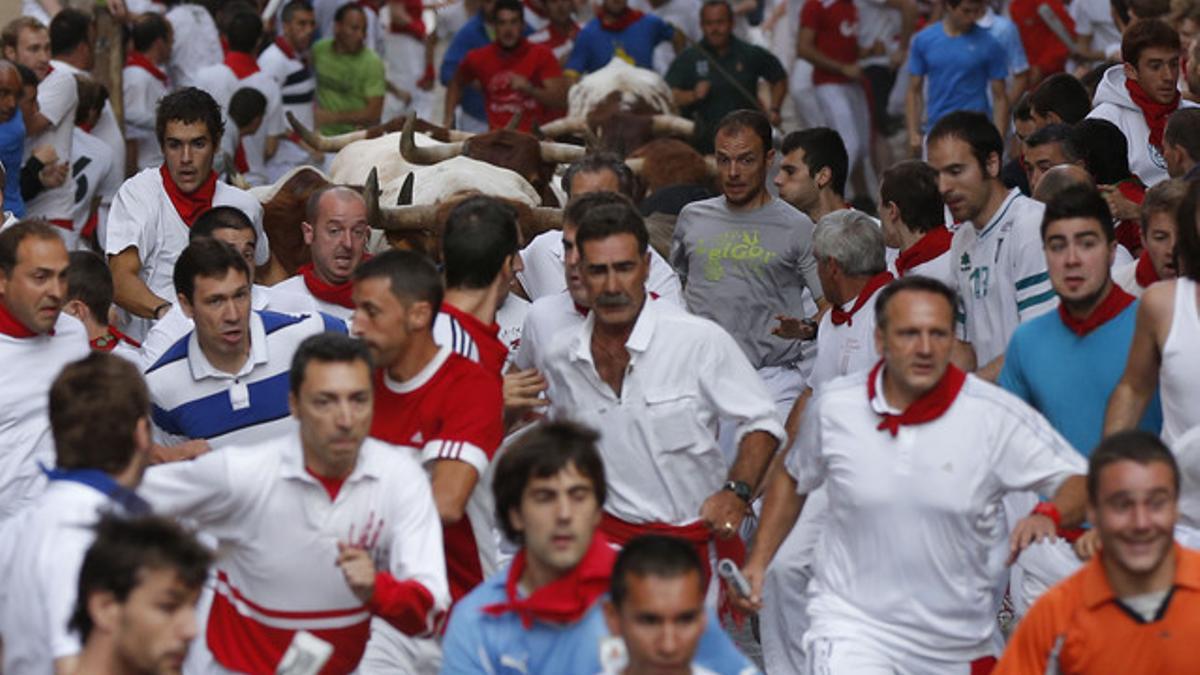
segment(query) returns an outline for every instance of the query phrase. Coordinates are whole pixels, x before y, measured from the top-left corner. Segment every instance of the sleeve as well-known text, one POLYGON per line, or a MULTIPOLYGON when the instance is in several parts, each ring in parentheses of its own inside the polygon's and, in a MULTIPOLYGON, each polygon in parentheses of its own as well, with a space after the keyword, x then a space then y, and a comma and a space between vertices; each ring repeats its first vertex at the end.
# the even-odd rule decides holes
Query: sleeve
POLYGON ((833 329, 829 311, 819 321, 816 341, 817 351, 808 380, 808 386, 815 391, 822 385, 837 377, 838 373, 837 363, 839 351, 837 341, 830 337, 833 329))
POLYGON ((1021 41, 1019 33, 1014 24, 1010 30, 1005 30, 1005 39, 1006 43, 1004 47, 1007 54, 1007 61, 1009 70, 1009 74, 1013 75, 1021 73, 1026 71, 1030 68, 1023 43, 1021 41))
POLYGON ((797 481, 797 494, 808 494, 816 489, 824 482, 827 468, 824 457, 820 451, 820 409, 824 400, 819 392, 815 392, 808 402, 802 416, 798 432, 784 460, 784 466, 789 475, 797 481))
POLYGON ((381 59, 372 52, 371 54, 374 58, 369 59, 364 73, 363 96, 367 98, 383 97, 386 91, 385 67, 381 59))
POLYGON ((668 262, 654 249, 650 248, 652 258, 650 272, 646 288, 657 295, 659 301, 666 301, 680 308, 685 308, 680 280, 668 262))
POLYGON ((265 118, 263 123, 267 125, 267 136, 279 136, 287 134, 290 129, 285 117, 282 100, 282 94, 280 89, 273 79, 269 81, 271 90, 267 96, 268 104, 265 118))
POLYGON ((96 194, 101 197, 103 203, 107 203, 111 205, 112 200, 122 184, 123 167, 118 167, 110 160, 107 168, 102 175, 98 185, 96 194))
POLYGON ((439 630, 441 620, 450 603, 441 526, 427 475, 413 463, 411 473, 397 491, 402 493, 403 507, 394 511, 402 517, 393 524, 388 570, 377 572, 376 591, 370 604, 370 609, 406 635, 429 636, 439 630))
POLYGON ((318 312, 322 322, 322 328, 323 332, 331 332, 343 334, 347 334, 348 331, 346 322, 332 315, 322 312, 318 312))
POLYGON ((823 7, 819 0, 807 0, 802 7, 800 17, 800 28, 807 28, 815 31, 819 30, 821 22, 823 7))
POLYGON ((925 57, 925 52, 926 32, 923 30, 913 37, 911 41, 908 61, 909 65, 909 73, 913 76, 922 77, 928 74, 929 70, 928 64, 925 57))
POLYGON ((75 608, 78 591, 78 583, 63 583, 64 580, 77 580, 84 557, 94 539, 94 533, 88 529, 77 527, 61 528, 55 537, 50 554, 43 559, 36 581, 43 588, 39 596, 46 599, 45 616, 48 621, 44 635, 48 636, 52 659, 77 655, 82 649, 79 633, 67 628, 75 608))
MULTIPOLYGON (((998 436, 992 444, 996 449, 992 464, 993 473, 1005 491, 1031 491, 1045 497, 1050 497, 1069 476, 1087 473, 1086 461, 1037 411, 1023 402, 1006 396, 1007 402, 998 399, 994 418, 986 422, 994 428, 993 433, 998 436)), ((967 386, 980 386, 978 382, 968 382, 967 386)))
POLYGON ((1024 332, 1019 327, 1010 340, 1006 350, 1004 364, 997 382, 998 385, 1032 406, 1032 394, 1025 376, 1020 345, 1023 341, 1022 336, 1024 332))
POLYGON ((442 643, 442 673, 453 673, 457 675, 495 675, 495 664, 490 662, 486 646, 483 642, 485 634, 478 624, 481 613, 481 609, 471 604, 472 596, 468 595, 459 601, 451 615, 442 643))
POLYGON ((675 30, 673 25, 663 20, 656 15, 648 14, 647 16, 653 18, 656 24, 655 30, 654 45, 664 42, 668 42, 674 40, 675 30))
POLYGON ((756 51, 760 56, 761 60, 761 66, 760 70, 762 78, 770 83, 776 83, 787 78, 787 73, 779 59, 774 54, 767 50, 762 48, 757 48, 756 51))
POLYGON ((69 123, 73 125, 74 112, 78 102, 76 85, 73 77, 67 76, 44 80, 37 90, 40 113, 50 121, 56 127, 64 123, 69 123))
POLYGON ((1077 35, 1091 35, 1093 31, 1092 23, 1085 8, 1086 2, 1082 0, 1071 2, 1068 6, 1068 12, 1073 20, 1075 25, 1075 31, 1077 35))
POLYGON ((249 204, 244 211, 250 217, 257 235, 255 251, 255 263, 260 266, 269 263, 271 253, 268 236, 263 227, 263 219, 264 211, 262 205, 254 198, 247 193, 249 204))
POLYGON ((673 232, 668 261, 678 277, 681 287, 686 286, 688 267, 688 251, 684 234, 686 230, 687 214, 687 206, 681 212, 673 232))
POLYGON ((144 263, 153 248, 149 223, 158 221, 158 205, 148 199, 147 191, 138 189, 136 176, 125 182, 117 192, 109 214, 104 244, 104 250, 107 255, 114 256, 131 247, 138 250, 139 257, 144 263))
POLYGON ((1014 73, 1019 71, 1010 71, 1013 59, 1010 56, 1006 47, 990 36, 985 34, 985 40, 990 44, 989 49, 991 57, 987 59, 988 79, 993 80, 1002 80, 1007 78, 1010 72, 1014 73))
MULTIPOLYGON (((1031 223, 1022 223, 1023 227, 1013 228, 1018 238, 1011 262, 1013 279, 1015 284, 1015 296, 1019 321, 1023 323, 1054 309, 1057 305, 1057 296, 1050 282, 1038 227, 1034 227, 1031 223)), ((1040 214, 1037 219, 1040 224, 1040 214)))
POLYGON ((780 444, 786 442, 786 433, 779 419, 773 398, 739 346, 725 330, 715 324, 710 324, 709 338, 700 357, 702 363, 696 364, 701 393, 713 408, 720 413, 721 419, 737 422, 733 447, 735 448, 749 432, 763 431, 775 437, 780 444))
POLYGON ((796 271, 800 276, 803 282, 810 292, 815 302, 823 298, 823 290, 818 272, 818 267, 813 248, 813 241, 815 226, 807 215, 800 214, 803 220, 795 230, 800 237, 796 271))
POLYGON ((154 365, 167 350, 192 329, 191 320, 186 317, 176 301, 162 318, 154 322, 143 341, 140 353, 144 369, 154 365))
POLYGON ((564 71, 570 71, 580 74, 584 74, 590 71, 588 67, 589 60, 588 55, 590 49, 590 45, 596 38, 594 31, 589 30, 591 22, 579 32, 576 38, 571 52, 564 66, 564 71))
POLYGON ((672 61, 664 78, 667 83, 672 89, 690 90, 696 86, 696 80, 695 55, 693 50, 689 48, 672 61))
POLYGON ((244 508, 236 493, 235 475, 241 473, 246 480, 259 481, 258 477, 248 476, 231 465, 230 453, 246 449, 226 449, 212 451, 193 460, 162 464, 148 468, 137 491, 150 505, 155 514, 192 520, 203 530, 221 540, 233 541, 243 534, 244 508))
POLYGON ((1058 598, 1053 593, 1042 596, 1019 622, 992 674, 993 675, 1041 675, 1052 672, 1061 672, 1056 656, 1064 641, 1065 631, 1055 619, 1055 608, 1052 603, 1058 598), (1049 664, 1052 657, 1057 663, 1049 664))
POLYGON ((439 460, 456 460, 469 463, 482 477, 503 439, 503 398, 500 380, 481 370, 476 370, 471 377, 460 379, 453 391, 454 403, 447 401, 442 409, 447 412, 442 427, 436 438, 427 439, 421 451, 421 462, 428 463, 439 460))

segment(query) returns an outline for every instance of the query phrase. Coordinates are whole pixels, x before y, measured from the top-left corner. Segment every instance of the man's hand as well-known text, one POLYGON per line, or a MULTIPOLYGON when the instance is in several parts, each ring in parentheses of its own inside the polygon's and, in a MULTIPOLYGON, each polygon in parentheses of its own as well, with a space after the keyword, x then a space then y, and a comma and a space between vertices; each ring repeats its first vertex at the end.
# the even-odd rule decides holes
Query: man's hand
POLYGON ((506 408, 523 408, 544 407, 550 403, 548 399, 539 398, 539 394, 545 392, 548 386, 544 378, 535 367, 527 370, 516 370, 506 373, 503 380, 504 403, 506 408))
POLYGON ((374 594, 376 573, 375 567, 371 558, 367 551, 338 542, 339 555, 336 563, 340 568, 349 587, 356 597, 364 604, 370 602, 374 594))
POLYGON ((722 489, 706 499, 700 510, 700 516, 705 523, 716 536, 724 539, 736 535, 749 507, 733 491, 722 489))
POLYGON ((752 563, 748 564, 740 570, 750 586, 751 591, 749 597, 742 596, 732 588, 729 589, 729 595, 735 608, 739 611, 746 614, 752 614, 761 610, 763 605, 762 593, 765 575, 765 570, 752 563))
POLYGON ((1017 523, 1010 537, 1010 556, 1007 564, 1013 564, 1021 552, 1033 543, 1044 540, 1051 540, 1057 537, 1057 529, 1055 523, 1050 517, 1040 514, 1031 514, 1017 523))
POLYGON ((193 459, 209 452, 211 448, 205 439, 193 439, 177 445, 168 447, 153 443, 150 453, 151 464, 159 464, 178 461, 185 461, 193 459))
POLYGON ((1099 552, 1102 547, 1100 539, 1097 530, 1093 528, 1088 530, 1073 543, 1073 549, 1078 558, 1083 561, 1087 561, 1099 552))
POLYGON ((516 73, 509 73, 509 87, 515 91, 525 94, 529 94, 533 87, 532 83, 525 77, 516 73))
POLYGON ((711 90, 711 82, 707 80, 700 80, 692 91, 696 102, 703 100, 707 97, 711 90))
POLYGON ((43 165, 50 165, 58 162, 58 156, 54 147, 48 144, 44 144, 38 146, 32 150, 31 155, 39 160, 43 165))
POLYGON ((781 315, 776 315, 775 318, 779 323, 772 331, 772 335, 786 339, 803 340, 810 340, 815 338, 817 330, 815 322, 807 319, 803 319, 781 315))
POLYGON ((65 162, 61 162, 44 166, 38 175, 39 180, 45 188, 49 189, 60 187, 65 183, 68 176, 69 168, 65 162))
POLYGON ((1116 185, 1101 185, 1099 188, 1114 218, 1121 220, 1136 220, 1140 219, 1140 206, 1124 196, 1116 185))
POLYGON ((849 63, 847 64, 843 64, 841 68, 841 73, 846 77, 852 80, 856 81, 862 78, 863 75, 861 67, 856 63, 849 63))

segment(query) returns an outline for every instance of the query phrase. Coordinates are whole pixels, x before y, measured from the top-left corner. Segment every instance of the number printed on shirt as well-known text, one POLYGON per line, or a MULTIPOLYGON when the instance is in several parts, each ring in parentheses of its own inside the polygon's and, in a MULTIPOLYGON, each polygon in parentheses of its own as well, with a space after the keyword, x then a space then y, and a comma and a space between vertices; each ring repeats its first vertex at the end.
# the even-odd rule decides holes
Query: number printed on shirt
POLYGON ((990 269, 986 266, 977 267, 970 273, 969 278, 971 282, 973 293, 975 298, 980 299, 987 297, 990 277, 990 269))

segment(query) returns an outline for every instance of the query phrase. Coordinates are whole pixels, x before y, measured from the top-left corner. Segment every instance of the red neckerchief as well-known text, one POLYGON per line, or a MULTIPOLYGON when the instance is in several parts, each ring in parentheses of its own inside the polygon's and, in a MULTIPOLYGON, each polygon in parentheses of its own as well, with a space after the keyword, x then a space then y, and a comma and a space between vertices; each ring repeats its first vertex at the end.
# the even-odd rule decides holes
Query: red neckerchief
POLYGON ((327 493, 331 501, 334 501, 346 479, 347 478, 330 478, 318 474, 306 466, 305 469, 307 473, 318 481, 327 493))
POLYGON ((1145 288, 1160 280, 1160 278, 1151 260, 1147 251, 1143 251, 1138 260, 1135 269, 1135 276, 1136 282, 1140 287, 1145 288))
POLYGON ((522 547, 513 560, 505 583, 506 601, 483 607, 483 612, 492 616, 501 616, 509 612, 517 613, 525 629, 531 628, 534 620, 557 624, 570 624, 579 621, 595 603, 597 599, 608 591, 612 569, 616 559, 616 553, 601 533, 595 532, 585 555, 572 570, 560 578, 537 589, 527 597, 521 598, 518 594, 518 584, 526 566, 527 551, 522 547))
POLYGON ((302 275, 306 286, 313 296, 328 303, 351 309, 355 308, 352 298, 353 283, 352 279, 340 284, 331 284, 322 280, 316 273, 312 262, 302 265, 297 272, 302 275))
POLYGON ((95 351, 112 352, 120 342, 125 342, 136 349, 141 347, 141 343, 129 337, 113 326, 107 326, 106 333, 94 339, 89 341, 90 348, 95 351))
POLYGON ((1118 285, 1114 283, 1106 296, 1088 316, 1082 319, 1076 318, 1069 313, 1064 304, 1060 303, 1058 309, 1061 320, 1067 328, 1080 337, 1084 336, 1115 317, 1136 300, 1134 297, 1126 292, 1118 285))
POLYGON ((224 35, 220 35, 219 40, 223 55, 229 52, 230 50, 229 44, 227 39, 224 35))
POLYGON ((260 69, 254 54, 234 51, 228 51, 225 55, 224 62, 233 72, 239 81, 259 71, 260 69))
POLYGON ((603 30, 611 32, 621 32, 639 20, 644 16, 643 12, 635 9, 627 8, 625 12, 614 20, 607 17, 602 8, 597 8, 596 13, 597 18, 603 30))
MULTIPOLYGON (((912 403, 900 414, 879 413, 883 419, 876 428, 881 431, 885 430, 896 436, 901 425, 917 425, 930 422, 942 416, 955 400, 966 380, 966 374, 951 363, 945 373, 936 385, 912 403)), ((868 375, 867 386, 868 401, 873 401, 876 396, 876 380, 884 364, 882 358, 872 369, 868 375)))
POLYGON ((831 320, 835 326, 846 324, 852 326, 852 318, 855 313, 860 310, 877 290, 891 282, 894 278, 890 272, 885 271, 877 274, 870 278, 858 295, 853 305, 849 311, 842 310, 839 306, 831 309, 831 320))
POLYGON ((2 334, 17 338, 29 338, 38 336, 38 333, 31 330, 11 314, 3 302, 0 302, 0 334, 2 334))
POLYGON ((898 275, 902 278, 910 269, 935 259, 948 251, 951 245, 953 233, 943 226, 939 226, 925 233, 920 239, 907 249, 899 254, 895 262, 898 275))
POLYGON ((249 167, 243 143, 241 139, 239 139, 235 152, 234 158, 235 168, 240 172, 244 174, 249 172, 249 167))
POLYGON ((1125 85, 1133 102, 1140 108, 1150 131, 1148 140, 1152 146, 1161 149, 1163 140, 1163 136, 1167 119, 1180 105, 1181 95, 1177 90, 1170 103, 1164 104, 1154 101, 1142 88, 1138 82, 1126 78, 1125 85))
POLYGON ((164 189, 179 216, 189 228, 202 213, 212 207, 212 203, 216 189, 217 178, 216 173, 210 170, 208 177, 197 189, 190 193, 184 193, 176 184, 170 175, 165 161, 160 167, 160 173, 164 189))
POLYGON ((573 301, 574 308, 579 315, 583 317, 587 317, 590 312, 590 308, 583 306, 578 303, 573 301))
POLYGON ((297 60, 297 55, 295 51, 288 41, 281 35, 276 37, 274 43, 289 60, 297 60))
POLYGON ((424 24, 422 15, 423 7, 420 1, 406 0, 404 4, 410 19, 409 23, 399 23, 398 18, 389 11, 389 32, 393 34, 406 34, 423 41, 427 35, 427 29, 424 24))
POLYGON ((79 128, 86 133, 90 134, 95 125, 92 123, 82 123, 75 125, 79 128))
POLYGON ((168 78, 166 74, 140 52, 131 51, 127 56, 125 65, 129 67, 137 67, 143 69, 161 82, 164 86, 168 86, 168 78))

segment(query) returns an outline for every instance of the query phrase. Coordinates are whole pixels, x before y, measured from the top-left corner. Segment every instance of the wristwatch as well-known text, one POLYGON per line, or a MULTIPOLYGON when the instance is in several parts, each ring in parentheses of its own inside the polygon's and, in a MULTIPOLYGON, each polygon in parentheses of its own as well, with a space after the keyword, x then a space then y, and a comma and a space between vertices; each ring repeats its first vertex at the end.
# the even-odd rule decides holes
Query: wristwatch
POLYGON ((722 487, 723 490, 727 490, 732 492, 743 501, 749 505, 752 495, 752 488, 747 482, 730 480, 725 483, 722 487))

